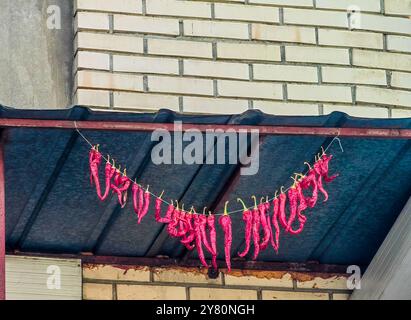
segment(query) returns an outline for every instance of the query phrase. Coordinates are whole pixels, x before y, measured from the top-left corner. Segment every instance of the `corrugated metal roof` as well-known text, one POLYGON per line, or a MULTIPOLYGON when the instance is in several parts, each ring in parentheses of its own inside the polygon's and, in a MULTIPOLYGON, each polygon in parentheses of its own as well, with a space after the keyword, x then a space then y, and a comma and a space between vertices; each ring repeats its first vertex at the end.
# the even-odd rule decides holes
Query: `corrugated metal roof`
MULTIPOLYGON (((121 211, 115 198, 100 202, 89 182, 88 167, 88 146, 73 130, 13 128, 2 131, 5 138, 6 196, 6 228, 8 249, 32 252, 57 253, 69 253, 92 252, 96 255, 105 255, 139 257, 163 255, 175 258, 187 254, 177 240, 166 237, 162 225, 155 222, 151 212, 138 226, 130 203, 121 211)), ((293 262, 316 261, 327 264, 368 264, 410 196, 411 186, 411 157, 410 140, 346 138, 342 140, 345 152, 341 153, 336 143, 329 151, 335 155, 330 170, 340 173, 340 177, 327 186, 331 200, 307 211, 308 221, 303 232, 298 236, 282 235, 279 255, 270 248, 261 254, 258 260, 293 262)), ((154 165, 150 160, 150 151, 153 145, 147 132, 82 131, 92 142, 101 144, 101 151, 115 157, 117 162, 126 165, 130 176, 136 175, 142 184, 149 184, 155 193, 165 190, 167 199, 179 199, 187 205, 212 207, 218 200, 219 194, 228 187, 236 170, 236 165, 154 165)), ((67 110, 49 111, 18 110, 2 107, 0 113, 2 118, 20 118, 74 120, 93 120, 151 122, 170 122, 178 120, 190 123, 267 125, 341 127, 411 128, 411 119, 363 119, 350 117, 342 113, 333 113, 327 116, 309 117, 270 116, 257 111, 249 111, 240 115, 205 116, 183 115, 164 110, 151 114, 139 114, 107 112, 91 112, 88 108, 76 107, 67 110)), ((229 188, 230 210, 241 209, 234 199, 270 194, 282 185, 290 182, 290 174, 304 170, 303 161, 311 161, 322 145, 327 145, 332 138, 308 136, 268 136, 261 140, 259 173, 253 176, 239 176, 238 181, 229 188)), ((233 255, 243 246, 243 225, 240 213, 233 216, 233 255)), ((222 231, 218 227, 219 258, 223 259, 222 231)))

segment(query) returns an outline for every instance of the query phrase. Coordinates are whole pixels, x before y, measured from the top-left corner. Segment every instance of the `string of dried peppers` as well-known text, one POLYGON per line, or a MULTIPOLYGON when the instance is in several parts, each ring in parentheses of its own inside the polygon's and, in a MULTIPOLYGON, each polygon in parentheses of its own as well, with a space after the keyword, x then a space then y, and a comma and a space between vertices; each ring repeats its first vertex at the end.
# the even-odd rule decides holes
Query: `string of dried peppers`
MULTIPOLYGON (((328 194, 324 187, 323 182, 328 183, 334 180, 339 174, 329 175, 329 164, 333 155, 327 155, 323 149, 322 155, 317 158, 313 166, 307 163, 309 169, 307 174, 295 174, 293 185, 285 192, 282 187, 279 195, 275 194, 272 200, 272 213, 270 214, 271 202, 267 199, 262 198, 257 206, 257 198, 253 195, 254 205, 251 209, 247 207, 241 198, 236 200, 244 206, 242 218, 244 225, 244 248, 242 252, 238 252, 238 256, 244 258, 249 253, 252 242, 254 249, 251 259, 256 260, 261 251, 265 250, 271 245, 278 254, 280 243, 280 226, 286 233, 297 235, 302 232, 307 221, 304 211, 308 208, 313 208, 317 204, 319 191, 324 195, 323 203, 328 200, 328 194), (294 228, 297 220, 299 226, 294 228)), ((210 212, 198 214, 192 206, 191 211, 185 211, 183 204, 180 209, 179 202, 170 202, 163 217, 161 213, 161 207, 163 202, 162 193, 159 197, 155 196, 154 215, 156 221, 167 225, 166 229, 170 237, 176 238, 190 251, 196 248, 200 262, 204 267, 208 267, 203 247, 211 256, 211 266, 217 271, 217 240, 215 222, 215 215, 210 212)), ((120 207, 125 208, 128 190, 131 189, 133 208, 137 216, 137 221, 139 225, 147 214, 149 210, 152 193, 127 177, 126 170, 122 172, 116 168, 115 163, 111 164, 109 156, 105 165, 105 190, 102 195, 99 173, 99 168, 103 158, 96 145, 92 147, 89 153, 90 183, 95 186, 97 195, 101 201, 105 200, 111 191, 116 194, 120 207)), ((219 217, 218 221, 224 233, 224 251, 227 270, 231 270, 232 223, 230 215, 227 210, 228 200, 224 207, 224 214, 219 217)))

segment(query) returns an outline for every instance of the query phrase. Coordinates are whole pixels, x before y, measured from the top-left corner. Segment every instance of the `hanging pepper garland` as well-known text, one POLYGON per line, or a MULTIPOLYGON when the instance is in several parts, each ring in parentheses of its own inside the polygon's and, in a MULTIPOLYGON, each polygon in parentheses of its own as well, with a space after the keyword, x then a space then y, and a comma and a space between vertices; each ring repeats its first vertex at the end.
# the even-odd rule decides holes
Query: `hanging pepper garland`
MULTIPOLYGON (((149 191, 149 186, 145 189, 139 184, 127 177, 126 170, 122 173, 107 156, 105 168, 105 190, 102 194, 99 174, 99 170, 103 157, 99 150, 99 145, 92 146, 89 155, 90 183, 95 186, 98 198, 103 201, 108 197, 110 190, 117 195, 119 204, 123 209, 127 202, 127 195, 131 186, 133 207, 139 225, 148 213, 151 197, 156 197, 154 217, 156 221, 167 225, 167 231, 170 237, 177 238, 190 251, 196 248, 200 262, 205 267, 209 267, 205 258, 204 249, 208 251, 212 257, 211 266, 217 270, 217 254, 215 216, 220 215, 218 222, 224 233, 224 246, 225 258, 228 272, 231 268, 232 225, 230 214, 241 211, 227 212, 228 200, 225 204, 223 214, 205 213, 205 207, 202 214, 198 214, 193 207, 188 211, 184 210, 184 205, 180 206, 178 201, 169 203, 162 199, 163 193, 158 197, 149 191), (162 202, 168 204, 164 217, 161 213, 162 202)), ((307 174, 296 174, 291 178, 295 181, 292 186, 284 191, 282 186, 280 194, 276 191, 274 198, 270 200, 262 198, 258 206, 256 197, 252 196, 255 205, 249 209, 241 199, 237 199, 243 206, 243 220, 245 227, 245 246, 242 252, 237 253, 239 257, 244 257, 249 253, 252 242, 254 249, 251 259, 256 260, 261 251, 267 250, 269 243, 278 254, 279 249, 280 225, 287 234, 298 235, 303 231, 307 218, 303 213, 306 209, 315 207, 318 201, 318 190, 322 193, 325 203, 328 199, 328 194, 322 182, 331 183, 339 174, 329 175, 329 164, 333 155, 326 155, 326 150, 322 149, 322 155, 317 157, 313 167, 305 161, 309 168, 307 174), (297 219, 299 224, 298 228, 292 229, 297 219), (271 201, 273 209, 270 217, 271 201), (286 212, 288 202, 289 213, 286 212)))

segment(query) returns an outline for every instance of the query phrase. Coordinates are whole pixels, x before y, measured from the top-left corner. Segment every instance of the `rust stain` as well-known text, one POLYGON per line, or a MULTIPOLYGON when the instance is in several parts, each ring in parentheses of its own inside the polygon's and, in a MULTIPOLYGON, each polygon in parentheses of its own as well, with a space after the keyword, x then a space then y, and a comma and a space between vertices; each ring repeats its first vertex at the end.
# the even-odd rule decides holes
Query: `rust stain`
POLYGON ((124 271, 123 273, 124 275, 130 270, 138 271, 141 270, 148 270, 149 268, 145 266, 129 265, 118 265, 100 264, 83 264, 83 268, 91 270, 97 270, 106 267, 110 267, 120 269, 124 271))

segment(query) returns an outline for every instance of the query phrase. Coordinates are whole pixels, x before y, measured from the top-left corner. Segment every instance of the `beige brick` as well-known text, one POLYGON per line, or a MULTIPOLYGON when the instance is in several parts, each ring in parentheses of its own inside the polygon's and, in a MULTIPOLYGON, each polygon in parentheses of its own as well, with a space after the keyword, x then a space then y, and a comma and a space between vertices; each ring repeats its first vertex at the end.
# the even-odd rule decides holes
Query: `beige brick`
POLYGON ((215 3, 215 18, 218 19, 236 20, 253 21, 262 22, 279 23, 279 8, 268 8, 264 6, 254 6, 238 4, 229 4, 215 3))
POLYGON ((218 92, 220 96, 235 97, 245 97, 265 99, 282 99, 282 84, 269 83, 237 81, 219 80, 218 83, 218 92))
POLYGON ((307 292, 287 291, 275 291, 263 290, 262 293, 262 299, 265 300, 327 300, 330 298, 329 297, 328 293, 307 292))
MULTIPOLYGON (((212 279, 208 277, 206 271, 201 271, 198 269, 194 269, 186 268, 188 269, 166 268, 153 268, 154 281, 157 282, 182 283, 193 283, 216 284, 222 284, 222 277, 220 273, 217 279, 212 279)), ((213 99, 194 97, 186 97, 184 98, 195 99, 211 100, 213 99)))
POLYGON ((249 60, 256 60, 277 61, 281 61, 280 46, 276 45, 258 44, 242 43, 238 43, 218 42, 217 45, 217 57, 220 58, 232 59, 249 60))
POLYGON ((212 61, 192 60, 184 60, 184 74, 194 76, 203 76, 219 78, 245 79, 249 79, 249 68, 248 64, 239 63, 223 62, 212 61))
POLYGON ((252 39, 259 40, 277 41, 286 42, 292 42, 314 44, 316 43, 315 31, 314 28, 301 27, 291 26, 276 26, 260 24, 252 24, 252 39))
POLYGON ((411 37, 389 35, 388 35, 387 36, 387 49, 391 51, 410 52, 411 52, 411 37))
POLYGON ((125 281, 150 281, 150 272, 149 268, 145 267, 140 267, 127 269, 121 268, 115 266, 107 265, 83 265, 83 279, 105 280, 109 280, 118 281, 118 280, 125 281))
POLYGON ((411 107, 411 91, 398 90, 386 89, 370 87, 357 87, 357 95, 356 97, 358 102, 363 102, 380 104, 398 106, 411 107))
POLYGON ((316 67, 299 66, 289 65, 279 65, 257 64, 253 64, 253 74, 255 80, 272 80, 276 81, 299 82, 318 82, 317 69, 316 67))
POLYGON ((393 108, 391 112, 391 117, 394 118, 411 118, 411 109, 403 109, 393 108))
POLYGON ((411 20, 406 18, 398 17, 389 17, 381 15, 369 14, 361 14, 361 25, 359 29, 384 32, 387 33, 395 33, 409 35, 411 31, 411 20))
POLYGON ((78 12, 76 15, 74 24, 75 30, 76 31, 80 29, 105 30, 106 31, 110 30, 109 29, 109 18, 108 14, 100 13, 82 12, 78 12))
POLYGON ((148 54, 165 55, 187 57, 213 58, 212 49, 212 44, 207 42, 193 41, 180 40, 166 39, 148 39, 148 54))
POLYGON ((284 8, 284 22, 288 24, 306 25, 319 26, 330 26, 348 28, 348 21, 346 12, 337 12, 333 11, 301 9, 289 8, 284 8))
POLYGON ((179 111, 179 100, 178 96, 166 95, 161 95, 144 93, 126 92, 113 92, 114 102, 114 107, 117 108, 129 109, 142 110, 158 110, 163 108, 168 109, 175 111, 179 111))
POLYGON ((130 36, 118 35, 96 33, 82 32, 78 32, 76 36, 75 45, 76 49, 84 49, 101 50, 121 52, 139 53, 143 53, 143 38, 130 36))
POLYGON ((333 300, 349 300, 350 296, 350 294, 349 294, 333 293, 333 300))
POLYGON ((289 6, 294 6, 309 7, 313 7, 313 3, 312 0, 249 0, 250 5, 251 4, 261 4, 270 5, 289 6))
POLYGON ((83 299, 86 300, 112 300, 113 298, 113 294, 112 296, 113 289, 111 284, 102 284, 88 283, 84 283, 83 286, 83 299))
POLYGON ((140 56, 127 56, 113 55, 113 70, 116 71, 130 72, 147 73, 166 74, 170 74, 179 75, 179 64, 177 59, 167 58, 146 57, 140 56))
POLYGON ((278 115, 291 115, 306 116, 310 116, 314 115, 318 117, 319 113, 318 105, 316 104, 291 103, 280 102, 266 101, 254 100, 253 105, 254 109, 258 109, 265 113, 269 114, 278 115))
POLYGON ((172 286, 138 285, 117 285, 117 296, 118 300, 186 300, 186 289, 183 287, 172 286))
POLYGON ((297 288, 323 289, 347 289, 347 284, 346 280, 347 278, 343 276, 334 276, 327 278, 315 277, 314 279, 307 281, 297 281, 297 288))
POLYGON ((210 288, 190 288, 190 300, 257 300, 257 291, 251 290, 228 289, 210 288))
POLYGON ((336 64, 347 65, 350 63, 349 58, 349 53, 348 49, 336 48, 305 47, 299 46, 286 46, 286 60, 293 62, 308 62, 313 63, 336 64))
POLYGON ((320 101, 339 102, 343 102, 352 103, 351 88, 346 86, 334 86, 326 85, 328 86, 316 85, 306 85, 288 84, 287 86, 288 96, 289 100, 308 101, 320 101))
POLYGON ((385 6, 385 12, 386 14, 399 15, 410 16, 411 14, 411 0, 384 0, 385 6))
POLYGON ((172 0, 150 0, 146 2, 147 9, 147 13, 153 15, 183 16, 184 17, 194 17, 211 18, 211 7, 209 3, 201 2, 186 1, 172 0))
POLYGON ((184 28, 184 35, 189 36, 205 37, 222 38, 244 39, 248 39, 248 26, 246 23, 226 22, 203 21, 197 20, 184 20, 183 24, 184 28))
POLYGON ((319 8, 328 9, 347 10, 351 6, 355 6, 359 7, 362 12, 380 12, 381 8, 380 7, 380 0, 316 0, 316 7, 319 8))
POLYGON ((122 74, 118 74, 106 72, 102 72, 90 71, 85 70, 83 71, 77 71, 77 86, 81 88, 92 88, 103 89, 116 90, 139 91, 143 91, 143 77, 139 75, 122 74))
POLYGON ((109 70, 110 68, 110 59, 108 54, 102 53, 83 51, 78 51, 76 55, 75 62, 75 66, 78 68, 84 68, 104 70, 109 70))
POLYGON ((251 286, 266 287, 266 286, 273 287, 280 287, 293 288, 293 283, 292 278, 290 274, 279 274, 280 277, 260 277, 253 275, 245 275, 240 272, 236 275, 234 271, 230 274, 225 274, 225 285, 251 286))
POLYGON ((127 13, 142 14, 142 0, 103 0, 105 1, 97 0, 75 0, 75 5, 77 10, 90 10, 97 11, 118 12, 127 13))
MULTIPOLYGON (((388 118, 388 108, 383 108, 367 106, 357 106, 345 105, 341 105, 323 104, 323 114, 327 114, 331 113, 335 111, 342 112, 346 113, 352 116, 366 118, 388 118)), ((345 287, 341 289, 347 289, 345 284, 345 287)))
POLYGON ((244 112, 248 109, 248 100, 232 99, 213 98, 193 97, 183 97, 183 110, 185 113, 206 114, 238 114, 244 112))
POLYGON ((407 88, 411 89, 411 73, 397 72, 393 72, 392 75, 391 82, 392 87, 407 88))
POLYGON ((75 105, 93 106, 100 107, 109 107, 110 105, 110 100, 109 93, 108 91, 96 90, 92 90, 78 89, 75 94, 74 101, 75 105))
POLYGON ((385 52, 379 52, 366 50, 354 49, 353 52, 353 65, 359 66, 379 68, 383 69, 411 71, 411 55, 397 53, 385 52))
POLYGON ((170 77, 148 76, 148 81, 149 91, 155 92, 174 93, 190 94, 201 95, 213 95, 213 80, 205 79, 186 78, 176 77, 170 77))
POLYGON ((323 29, 319 29, 319 44, 322 45, 340 46, 347 47, 372 48, 375 49, 383 49, 383 35, 377 33, 345 30, 323 29))
POLYGON ((137 32, 141 33, 158 34, 175 35, 179 35, 179 23, 177 19, 163 18, 140 16, 118 15, 114 15, 114 30, 116 31, 137 32))
POLYGON ((386 73, 384 70, 380 70, 357 68, 328 67, 322 67, 322 78, 323 82, 328 83, 366 84, 379 85, 387 85, 386 78, 386 73))

